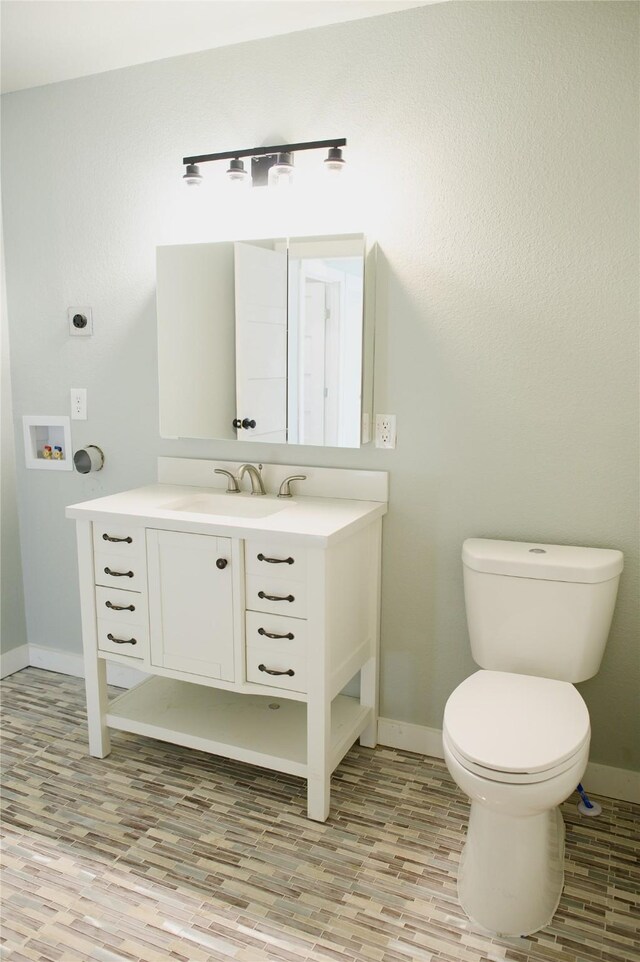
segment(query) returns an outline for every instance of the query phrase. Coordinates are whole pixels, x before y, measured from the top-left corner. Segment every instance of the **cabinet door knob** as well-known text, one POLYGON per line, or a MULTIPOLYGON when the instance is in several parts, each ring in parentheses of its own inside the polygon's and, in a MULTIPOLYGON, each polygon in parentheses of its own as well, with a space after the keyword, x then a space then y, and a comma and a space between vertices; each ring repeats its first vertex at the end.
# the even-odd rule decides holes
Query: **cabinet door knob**
POLYGON ((241 419, 237 418, 234 418, 232 422, 232 426, 237 429, 242 428, 242 423, 241 419))
POLYGON ((290 557, 286 558, 271 558, 266 556, 262 553, 258 553, 256 558, 260 561, 263 561, 268 563, 275 564, 285 563, 290 565, 294 563, 294 558, 290 557))
POLYGON ((276 676, 285 675, 292 677, 296 674, 293 669, 284 670, 276 670, 267 668, 263 663, 258 666, 258 670, 267 674, 276 676))
POLYGON ((105 567, 104 572, 109 575, 115 577, 127 577, 131 578, 135 576, 133 571, 122 572, 112 571, 109 567, 105 567))
POLYGON ((272 601, 284 601, 291 602, 295 601, 295 597, 293 595, 283 596, 274 596, 266 594, 264 591, 259 591, 257 596, 261 599, 272 601))
POLYGON ((216 560, 216 566, 218 569, 222 570, 226 567, 228 563, 227 559, 220 558, 216 560))
POLYGON ((245 429, 252 429, 256 427, 256 421, 245 417, 242 421, 242 427, 245 429))
POLYGON ((127 644, 136 645, 138 641, 134 638, 128 639, 120 639, 115 637, 112 633, 108 633, 107 636, 108 640, 109 640, 115 644, 127 644))

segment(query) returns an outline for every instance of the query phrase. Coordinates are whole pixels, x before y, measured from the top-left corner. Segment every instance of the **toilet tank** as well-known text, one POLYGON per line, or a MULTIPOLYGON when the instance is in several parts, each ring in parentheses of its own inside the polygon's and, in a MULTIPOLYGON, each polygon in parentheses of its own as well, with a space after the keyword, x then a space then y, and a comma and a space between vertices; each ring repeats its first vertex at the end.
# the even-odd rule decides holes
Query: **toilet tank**
POLYGON ((586 680, 598 672, 609 633, 623 561, 623 554, 617 550, 477 539, 466 539, 462 553, 466 610, 473 659, 481 668, 540 676, 574 683, 586 680))

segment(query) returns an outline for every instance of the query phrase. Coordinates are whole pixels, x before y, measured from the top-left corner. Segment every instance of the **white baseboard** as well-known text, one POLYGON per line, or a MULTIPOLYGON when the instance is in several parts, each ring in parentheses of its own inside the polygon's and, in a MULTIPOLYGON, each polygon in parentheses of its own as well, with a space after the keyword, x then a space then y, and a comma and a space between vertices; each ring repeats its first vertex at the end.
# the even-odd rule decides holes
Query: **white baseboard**
MULTIPOLYGON (((79 677, 84 677, 84 661, 82 656, 43 646, 29 645, 29 665, 43 669, 79 677)), ((146 674, 136 669, 110 661, 107 666, 107 682, 117 687, 130 688, 147 678, 146 674)))
POLYGON ((588 794, 601 795, 626 801, 640 803, 640 772, 625 769, 621 769, 590 762, 587 767, 583 782, 584 787, 588 794))
POLYGON ((378 721, 378 743, 391 747, 443 759, 442 733, 440 730, 417 725, 410 723, 397 721, 380 717, 378 721))
MULTIPOLYGON (((5 677, 28 666, 36 667, 78 677, 84 677, 84 664, 82 656, 43 646, 30 645, 22 646, 2 655, 0 663, 0 677, 5 677)), ((380 717, 378 724, 378 740, 381 745, 443 759, 442 736, 441 730, 380 717)), ((583 781, 587 793, 640 803, 640 772, 617 768, 589 762, 583 781)), ((112 662, 107 665, 107 679, 110 684, 124 688, 132 687, 149 676, 133 668, 112 662)))
POLYGON ((29 649, 29 666, 78 677, 84 677, 84 666, 82 656, 56 649, 30 644, 29 649))
POLYGON ((0 655, 0 678, 4 678, 30 665, 28 645, 22 645, 0 655))
MULTIPOLYGON (((443 759, 442 734, 440 730, 379 717, 378 728, 378 742, 386 746, 443 759)), ((640 772, 608 766, 589 762, 583 780, 583 784, 588 794, 600 795, 625 801, 640 803, 640 772)))

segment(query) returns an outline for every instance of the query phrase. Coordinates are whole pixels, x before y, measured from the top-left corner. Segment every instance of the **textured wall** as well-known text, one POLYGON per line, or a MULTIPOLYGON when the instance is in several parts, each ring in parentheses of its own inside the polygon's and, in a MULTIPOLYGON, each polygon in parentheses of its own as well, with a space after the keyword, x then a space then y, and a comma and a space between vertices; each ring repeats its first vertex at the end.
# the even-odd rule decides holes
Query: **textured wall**
MULTIPOLYGON (((88 386, 90 420, 73 424, 74 442, 104 445, 109 465, 96 477, 20 470, 19 480, 29 641, 80 651, 80 631, 72 525, 63 518, 64 504, 153 480, 156 454, 256 458, 256 449, 247 444, 159 441, 154 296, 154 247, 171 241, 188 201, 178 179, 183 154, 273 142, 272 135, 300 141, 345 135, 368 196, 367 230, 380 243, 376 409, 398 415, 399 440, 396 452, 298 450, 302 463, 390 469, 393 492, 384 545, 382 714, 439 728, 448 692, 472 669, 463 606, 459 545, 469 535, 620 547, 627 559, 612 633, 600 675, 581 687, 592 713, 594 762, 640 769, 635 724, 638 672, 637 102, 638 5, 631 3, 472 3, 444 4, 189 56, 9 95, 4 99, 3 176, 15 414, 67 411, 69 386, 88 386), (91 303, 98 331, 93 339, 70 339, 64 326, 67 305, 91 303)), ((205 213, 212 235, 225 232, 220 213, 213 205, 205 213)), ((265 448, 264 460, 291 460, 290 450, 265 448)))

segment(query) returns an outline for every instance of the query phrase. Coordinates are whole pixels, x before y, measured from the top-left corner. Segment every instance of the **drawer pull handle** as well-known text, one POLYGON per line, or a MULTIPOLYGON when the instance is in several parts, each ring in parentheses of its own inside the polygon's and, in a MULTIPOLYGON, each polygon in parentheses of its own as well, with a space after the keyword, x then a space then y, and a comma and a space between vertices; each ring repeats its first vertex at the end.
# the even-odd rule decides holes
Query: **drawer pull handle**
POLYGON ((294 559, 291 557, 281 559, 266 557, 264 554, 260 553, 256 556, 258 560, 273 564, 285 563, 290 565, 294 563, 294 559))
POLYGON ((117 572, 112 570, 108 567, 105 567, 104 570, 105 573, 111 576, 118 577, 127 577, 131 578, 135 576, 133 571, 123 572, 117 572))
POLYGON ((293 669, 283 670, 276 670, 267 668, 263 663, 258 666, 259 671, 275 676, 279 676, 286 675, 292 677, 296 674, 293 669))
POLYGON ((263 591, 258 591, 258 598, 276 602, 279 601, 286 601, 291 602, 295 601, 295 597, 293 595, 283 596, 276 596, 268 595, 263 591))
POLYGON ((290 632, 285 634, 280 634, 268 632, 264 628, 260 627, 258 630, 258 634, 266 637, 270 639, 285 639, 294 640, 294 634, 290 632))
POLYGON ((136 607, 132 604, 125 606, 116 605, 110 602, 111 601, 106 601, 105 604, 106 607, 115 611, 123 611, 128 610, 134 612, 136 607))
POLYGON ((122 542, 126 543, 131 544, 133 539, 129 536, 123 538, 119 537, 110 536, 105 533, 102 535, 102 539, 109 542, 116 543, 122 542))
POLYGON ((108 640, 115 644, 127 644, 136 645, 138 641, 134 638, 128 639, 120 639, 115 637, 112 633, 108 633, 107 636, 108 640))

